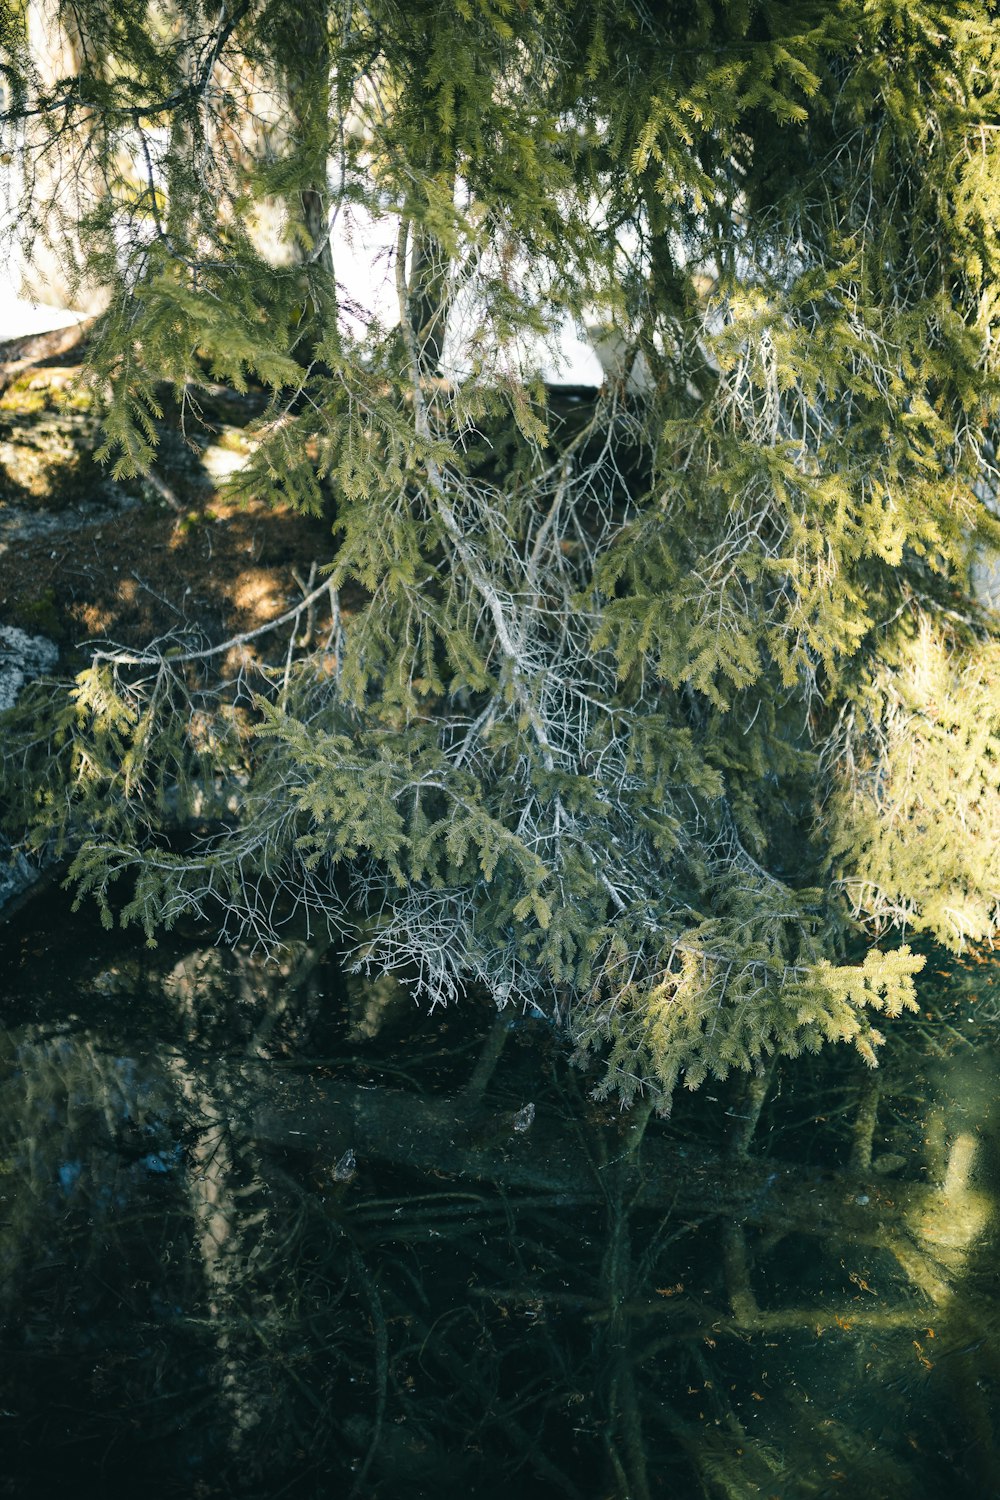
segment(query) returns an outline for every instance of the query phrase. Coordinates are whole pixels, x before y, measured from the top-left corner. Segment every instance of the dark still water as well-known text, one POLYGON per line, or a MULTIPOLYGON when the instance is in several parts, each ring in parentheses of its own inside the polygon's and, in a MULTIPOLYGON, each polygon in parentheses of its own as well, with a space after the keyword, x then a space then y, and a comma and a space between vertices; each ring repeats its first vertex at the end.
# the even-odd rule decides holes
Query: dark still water
POLYGON ((996 966, 931 958, 920 1017, 897 1022, 878 1075, 838 1051, 680 1099, 669 1122, 593 1105, 591 1079, 568 1067, 559 1038, 542 1020, 494 1021, 480 1005, 424 1017, 387 981, 345 980, 328 953, 300 941, 278 966, 189 933, 148 950, 47 896, 0 934, 0 1497, 359 1498, 502 1497, 861 1497, 909 1500, 1000 1496, 995 1410, 1000 1368, 995 1202, 998 1161, 996 966))

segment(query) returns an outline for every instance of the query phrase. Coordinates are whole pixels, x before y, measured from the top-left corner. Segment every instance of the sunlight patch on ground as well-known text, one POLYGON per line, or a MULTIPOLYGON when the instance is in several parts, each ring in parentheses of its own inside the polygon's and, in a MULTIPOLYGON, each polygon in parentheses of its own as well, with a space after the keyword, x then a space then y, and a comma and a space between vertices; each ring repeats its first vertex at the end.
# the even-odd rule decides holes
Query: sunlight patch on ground
POLYGON ((235 581, 232 591, 232 598, 238 608, 256 621, 263 623, 280 613, 286 606, 285 596, 279 589, 273 574, 265 569, 250 569, 241 574, 235 581))

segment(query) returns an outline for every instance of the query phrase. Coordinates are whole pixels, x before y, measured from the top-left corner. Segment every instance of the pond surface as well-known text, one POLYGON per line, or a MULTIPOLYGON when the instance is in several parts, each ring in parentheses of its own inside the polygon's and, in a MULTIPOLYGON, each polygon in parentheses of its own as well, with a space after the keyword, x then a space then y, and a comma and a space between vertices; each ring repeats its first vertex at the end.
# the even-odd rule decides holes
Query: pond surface
POLYGON ((996 966, 931 958, 920 1017, 897 1023, 878 1075, 838 1051, 680 1099, 666 1122, 592 1104, 593 1079, 568 1067, 559 1037, 543 1020, 499 1018, 477 1005, 423 1017, 391 982, 347 979, 322 947, 301 940, 276 965, 195 934, 173 935, 152 951, 46 895, 0 935, 0 1497, 172 1497, 549 1497, 927 1497, 1000 1496, 995 1403, 1000 1371, 997 1265, 996 966))

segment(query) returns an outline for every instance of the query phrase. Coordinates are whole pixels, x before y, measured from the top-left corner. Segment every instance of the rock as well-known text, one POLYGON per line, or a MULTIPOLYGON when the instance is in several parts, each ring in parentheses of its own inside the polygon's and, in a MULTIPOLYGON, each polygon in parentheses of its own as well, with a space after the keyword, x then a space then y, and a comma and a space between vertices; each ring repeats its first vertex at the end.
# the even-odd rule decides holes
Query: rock
POLYGON ((0 712, 12 708, 26 682, 52 669, 58 658, 58 647, 43 636, 30 636, 16 627, 0 625, 0 712))
POLYGON ((201 462, 204 469, 215 483, 220 484, 245 467, 249 460, 249 453, 237 451, 218 444, 211 444, 201 452, 201 462))
POLYGON ((1000 612, 1000 549, 982 543, 976 548, 970 568, 970 580, 972 591, 980 607, 987 611, 1000 612))
POLYGON ((13 852, 9 843, 4 836, 0 833, 0 912, 6 917, 3 909, 35 884, 42 872, 30 863, 23 853, 13 852))
MULTIPOLYGON (((29 680, 51 669, 58 659, 58 648, 43 636, 30 636, 16 627, 0 626, 0 711, 13 707, 21 690, 29 680)), ((5 837, 0 833, 0 910, 7 906, 37 883, 42 870, 27 859, 23 853, 14 851, 5 837)))
POLYGON ((17 377, 44 360, 59 358, 81 343, 93 325, 94 319, 82 313, 55 309, 21 301, 13 303, 0 303, 0 392, 6 389, 17 377))
MULTIPOLYGON (((5 503, 0 507, 0 557, 23 543, 51 537, 57 546, 70 533, 86 528, 105 524, 112 525, 128 511, 137 508, 142 502, 118 489, 112 482, 105 482, 98 490, 77 496, 73 502, 56 511, 5 503)), ((2 471, 5 445, 0 442, 0 474, 2 471)))
POLYGON ((881 1175, 888 1175, 896 1172, 907 1165, 907 1159, 903 1154, 889 1152, 881 1154, 873 1159, 872 1164, 873 1171, 881 1175))
POLYGON ((348 1148, 334 1166, 331 1173, 333 1181, 346 1184, 351 1182, 357 1174, 357 1164, 355 1154, 352 1148, 348 1148))

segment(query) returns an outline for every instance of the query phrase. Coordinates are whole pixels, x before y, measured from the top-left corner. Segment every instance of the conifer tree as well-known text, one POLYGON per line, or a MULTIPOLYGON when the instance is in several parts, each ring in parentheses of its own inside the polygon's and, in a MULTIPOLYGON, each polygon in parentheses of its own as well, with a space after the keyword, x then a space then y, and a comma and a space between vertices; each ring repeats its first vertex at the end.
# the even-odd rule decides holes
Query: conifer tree
POLYGON ((73 855, 73 878, 105 906, 119 876, 135 882, 121 916, 147 928, 219 907, 267 942, 281 935, 274 914, 298 903, 341 930, 358 962, 399 972, 432 1007, 470 990, 556 1015, 625 1100, 844 1039, 875 1060, 874 1013, 910 1007, 917 959, 897 938, 907 928, 955 943, 993 937, 1000 912, 996 619, 969 588, 976 550, 1000 541, 993 516, 1000 204, 995 10, 991 4, 710 0, 649 8, 632 0, 229 1, 224 7, 75 0, 85 63, 76 76, 45 83, 11 22, 4 37, 10 135, 28 163, 79 131, 104 169, 104 189, 75 227, 110 301, 93 350, 94 379, 107 398, 103 460, 131 474, 152 461, 164 381, 190 403, 205 380, 261 384, 271 399, 235 488, 334 516, 326 645, 296 649, 248 707, 220 682, 213 653, 178 641, 98 654, 67 697, 39 689, 7 729, 13 824, 73 855), (620 354, 595 403, 571 409, 533 373, 530 352, 568 321, 606 328, 620 354), (327 227, 355 215, 392 226, 393 317, 352 305, 327 227), (223 833, 181 850, 166 837, 184 807, 237 787, 240 806, 223 833), (289 255, 265 256, 256 223, 265 202, 283 212, 289 255), (859 961, 850 942, 866 932, 884 940, 859 961))

